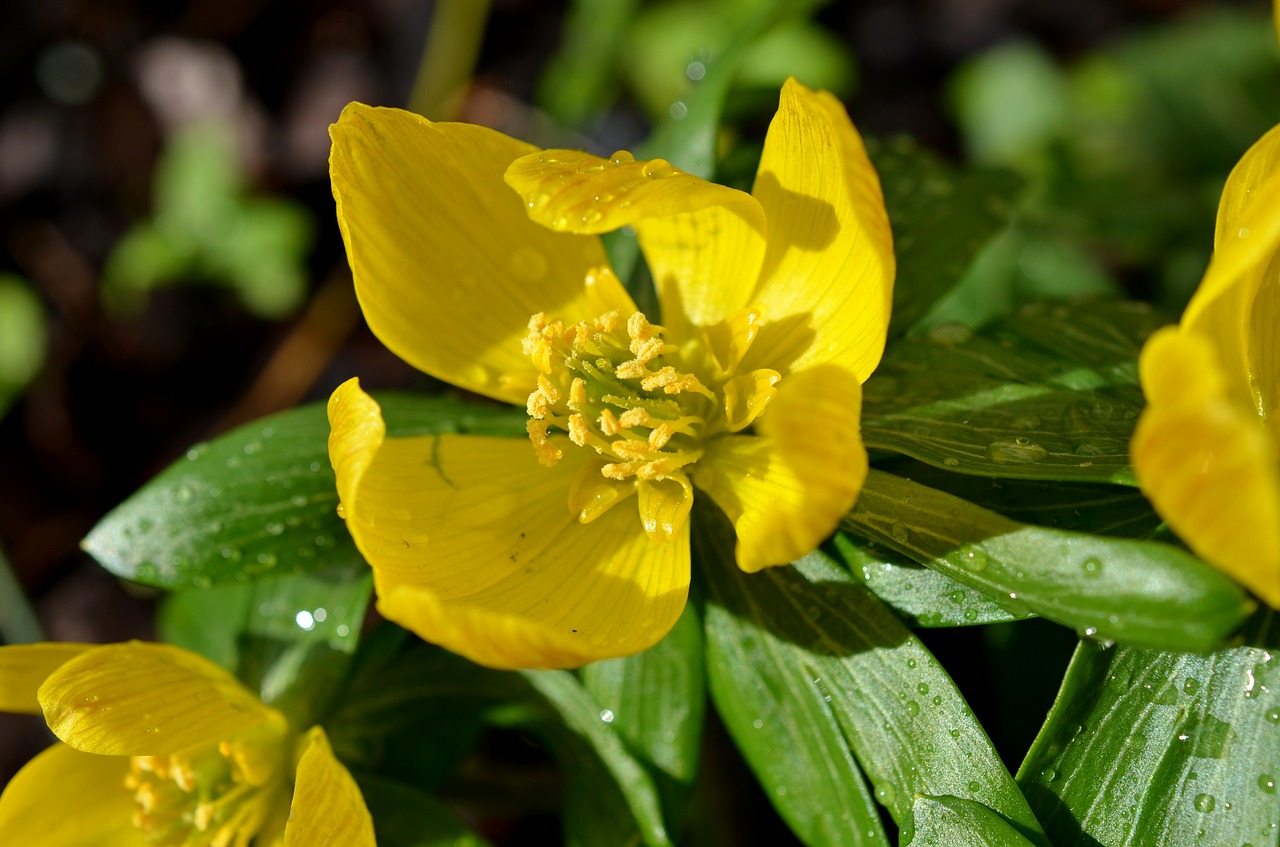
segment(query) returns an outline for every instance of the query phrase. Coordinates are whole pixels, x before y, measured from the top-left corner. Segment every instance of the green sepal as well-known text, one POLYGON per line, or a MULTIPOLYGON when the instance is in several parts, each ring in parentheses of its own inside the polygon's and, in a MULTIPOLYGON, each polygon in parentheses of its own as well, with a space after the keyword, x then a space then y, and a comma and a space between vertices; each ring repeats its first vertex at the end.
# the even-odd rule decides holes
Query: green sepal
POLYGON ((1045 723, 1018 772, 1018 780, 1057 847, 1133 844, 1148 847, 1181 847, 1190 843, 1257 846, 1275 844, 1280 823, 1280 673, 1276 668, 1280 651, 1280 617, 1268 609, 1255 616, 1245 628, 1244 644, 1208 653, 1161 652, 1122 646, 1106 649, 1089 641, 1080 644, 1045 723))
POLYGON ((676 832, 688 804, 698 770, 706 695, 703 656, 703 628, 696 605, 690 602, 671 631, 658 644, 641 653, 627 657, 596 662, 583 668, 579 674, 584 687, 609 715, 609 721, 635 755, 648 766, 660 796, 668 828, 676 832))
POLYGON ((489 842, 469 829, 448 806, 433 795, 405 784, 383 778, 362 774, 357 777, 361 792, 372 817, 379 847, 488 847, 489 842))
POLYGON ((1107 301, 1073 305, 1034 304, 978 333, 958 324, 935 328, 927 337, 909 337, 889 346, 879 367, 864 386, 862 426, 863 439, 870 450, 902 454, 949 471, 995 477, 1135 484, 1127 447, 1144 401, 1138 382, 1136 360, 1142 341, 1167 320, 1142 303, 1107 301))
POLYGON ((694 558, 706 584, 707 665, 713 704, 772 803, 803 843, 814 845, 887 845, 875 804, 878 800, 901 826, 909 819, 916 794, 952 794, 988 802, 1037 845, 1047 844, 1029 807, 954 683, 912 632, 852 576, 818 551, 793 565, 745 575, 734 566, 732 532, 706 508, 695 525, 694 558))
POLYGON ((423 756, 441 756, 439 763, 419 768, 438 780, 466 751, 459 745, 446 741, 444 754, 436 752, 439 739, 457 738, 461 727, 467 745, 473 740, 471 720, 535 736, 556 756, 565 778, 564 817, 567 844, 584 847, 603 844, 642 844, 660 847, 671 844, 657 791, 646 767, 631 753, 601 707, 570 671, 501 672, 475 665, 434 646, 408 640, 401 647, 390 637, 369 640, 373 649, 360 657, 345 697, 325 725, 337 754, 358 769, 386 773, 386 762, 399 762, 397 751, 416 751, 423 756))
POLYGON ((911 825, 903 830, 900 847, 1033 847, 1033 843, 997 813, 981 803, 969 799, 945 795, 937 796, 919 795, 913 803, 911 825))
POLYGON ((1254 607, 1240 586, 1181 549, 1162 543, 1111 538, 1022 524, 948 494, 872 468, 855 508, 843 521, 845 530, 897 551, 991 597, 1012 613, 1032 612, 1090 635, 1133 644, 1175 649, 1210 649, 1235 630, 1254 607))
POLYGON ((927 314, 934 303, 956 285, 984 245, 1007 224, 1023 181, 1009 171, 989 169, 960 170, 950 167, 905 136, 883 144, 868 139, 868 152, 879 176, 893 232, 897 264, 889 338, 897 338, 927 314))
POLYGON ((247 583, 221 586, 205 591, 174 592, 164 599, 156 624, 163 639, 208 657, 237 674, 263 701, 284 711, 297 726, 306 728, 320 720, 338 694, 357 646, 372 587, 369 569, 361 561, 317 571, 283 575, 247 583))

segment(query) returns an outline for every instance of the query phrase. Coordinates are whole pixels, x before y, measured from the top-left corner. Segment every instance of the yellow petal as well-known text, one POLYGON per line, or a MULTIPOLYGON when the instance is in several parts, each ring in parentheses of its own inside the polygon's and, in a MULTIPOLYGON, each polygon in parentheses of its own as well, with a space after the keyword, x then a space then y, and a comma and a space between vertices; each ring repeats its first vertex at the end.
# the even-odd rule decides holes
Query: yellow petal
POLYGON ((749 301, 762 309, 765 323, 743 366, 749 369, 768 367, 785 374, 822 362, 840 364, 864 382, 878 364, 884 347, 891 306, 895 265, 890 227, 878 177, 867 156, 862 141, 840 102, 828 92, 814 92, 792 79, 784 85, 778 110, 769 128, 753 192, 764 208, 770 234, 759 288, 749 301))
POLYGON ((638 484, 638 502, 642 524, 647 534, 654 542, 666 543, 686 536, 684 530, 693 502, 693 489, 687 477, 680 472, 670 477, 656 480, 641 480, 638 484))
POLYGON ((1280 247, 1280 126, 1275 127, 1247 151, 1228 178, 1219 207, 1213 258, 1202 282, 1186 308, 1181 324, 1185 329, 1200 334, 1213 344, 1234 402, 1268 415, 1274 412, 1280 388, 1274 321, 1265 322, 1277 312, 1277 271, 1270 267, 1280 247))
POLYGON ((833 365, 821 365, 783 379, 768 412, 756 422, 761 435, 728 435, 712 441, 694 471, 694 484, 710 495, 734 524, 738 538, 736 556, 739 567, 748 572, 791 562, 812 550, 833 531, 841 518, 851 509, 866 477, 868 462, 859 427, 861 385, 852 375, 833 365))
POLYGON ((60 743, 56 743, 27 764, 8 784, 0 798, 0 844, 39 847, 144 847, 146 838, 131 824, 135 800, 123 784, 130 767, 128 757, 94 755, 81 752, 60 743))
POLYGON ((567 232, 598 233, 634 225, 663 305, 662 323, 680 339, 688 338, 689 324, 707 326, 744 307, 757 278, 765 247, 765 219, 759 203, 748 194, 689 175, 662 160, 634 161, 629 154, 617 154, 610 160, 575 151, 553 150, 525 155, 510 166, 505 177, 528 205, 530 218, 548 227, 567 232))
POLYGON ((202 657, 173 646, 135 641, 98 647, 67 661, 49 676, 39 690, 39 701, 52 732, 69 745, 81 751, 106 755, 166 755, 205 741, 226 739, 275 715, 226 671, 202 657))
POLYGON ((41 710, 36 694, 40 686, 50 674, 68 660, 97 645, 77 643, 48 642, 44 643, 0 647, 0 712, 39 714, 41 710))
MULTIPOLYGON (((331 178, 341 227, 360 305, 373 332, 396 354, 424 372, 488 396, 522 404, 532 389, 533 370, 520 349, 530 316, 543 311, 569 322, 598 315, 584 288, 587 275, 609 266, 598 238, 554 233, 530 221, 521 203, 501 179, 510 162, 533 148, 482 126, 432 122, 408 112, 351 104, 332 128, 331 178)), ((614 285, 605 299, 627 305, 632 301, 610 275, 596 286, 614 285)))
POLYGON ((1149 403, 1139 419, 1131 445, 1132 458, 1141 488, 1171 527, 1200 556, 1237 580, 1272 606, 1280 609, 1280 455, 1257 418, 1230 400, 1212 346, 1194 333, 1168 328, 1152 336, 1141 353, 1140 372, 1149 403))
POLYGON ((566 667, 644 650, 670 630, 685 604, 689 578, 688 535, 684 527, 667 544, 649 542, 635 510, 620 504, 584 525, 569 507, 569 492, 581 464, 597 459, 595 452, 562 442, 566 457, 551 469, 541 466, 527 440, 462 436, 386 439, 379 406, 352 381, 341 386, 330 400, 330 451, 348 529, 374 571, 379 610, 388 618, 479 663, 495 667, 566 667))
POLYGON ((334 755, 323 730, 317 726, 307 733, 302 743, 303 751, 299 760, 292 803, 284 837, 285 847, 374 847, 375 840, 372 820, 360 791, 351 775, 334 755))

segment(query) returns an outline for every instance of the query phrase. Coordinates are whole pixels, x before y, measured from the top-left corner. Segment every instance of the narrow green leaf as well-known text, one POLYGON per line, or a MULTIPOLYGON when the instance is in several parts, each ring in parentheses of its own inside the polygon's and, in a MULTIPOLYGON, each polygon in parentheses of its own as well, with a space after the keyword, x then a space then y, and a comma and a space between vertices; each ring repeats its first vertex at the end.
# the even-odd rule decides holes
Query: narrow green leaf
POLYGON ((630 25, 639 7, 639 0, 574 0, 564 18, 562 44, 545 68, 537 89, 536 102, 560 124, 578 129, 601 117, 616 95, 618 84, 618 57, 630 25))
POLYGON ((1208 649, 1237 628, 1252 606, 1239 585, 1184 551, 1166 544, 1110 538, 1021 524, 946 493, 873 469, 844 527, 851 532, 902 553, 998 600, 1006 609, 1037 614, 1092 635, 1131 643, 1181 649, 1208 649))
POLYGON ((1161 652, 1122 647, 1103 649, 1086 641, 1079 646, 1053 708, 1019 771, 1018 779, 1057 847, 1181 847, 1193 843, 1211 845, 1275 845, 1280 831, 1280 677, 1276 669, 1280 643, 1280 619, 1270 610, 1259 613, 1246 628, 1245 644, 1206 654, 1161 652))
POLYGON ((926 338, 907 338, 889 347, 881 364, 864 387, 862 434, 869 449, 903 454, 949 471, 997 477, 1135 484, 1127 452, 1134 424, 1144 404, 1136 373, 1136 359, 1142 341, 1166 320, 1143 303, 1096 302, 1077 306, 1033 304, 978 334, 956 324, 938 327, 926 338))
POLYGON ((705 703, 702 624, 694 604, 689 604, 671 632, 655 646, 635 656, 593 663, 580 671, 584 687, 609 715, 612 724, 634 754, 649 765, 661 797, 668 827, 675 830, 684 813, 697 773, 705 703))
POLYGON ((695 558, 707 584, 707 663, 712 700, 741 751, 781 815, 805 844, 878 845, 887 844, 863 772, 874 786, 875 796, 901 826, 907 823, 916 794, 951 794, 986 801, 1036 844, 1047 844, 1026 802, 949 676, 899 619, 845 571, 818 552, 793 565, 746 576, 735 568, 728 533, 705 513, 695 533, 695 558))
MULTIPOLYGON (((206 444, 197 445, 101 520, 83 542, 82 547, 112 573, 141 583, 171 589, 229 584, 276 573, 301 572, 361 561, 337 515, 337 493, 327 450, 329 428, 323 404, 316 404, 287 411, 238 428, 206 444)), ((524 410, 468 404, 452 398, 379 394, 391 435, 419 435, 452 432, 517 434, 523 431, 524 410)))
POLYGON ((343 682, 357 644, 372 586, 368 569, 362 562, 343 567, 275 577, 254 582, 170 594, 161 607, 157 625, 163 639, 204 655, 234 672, 268 703, 286 712, 300 728, 319 721, 343 682))
POLYGON ((887 144, 868 143, 869 152, 879 175, 893 231, 897 267, 890 332, 891 339, 901 335, 927 313, 930 307, 958 281, 979 251, 1008 221, 1022 180, 1010 172, 999 170, 960 170, 948 166, 907 138, 898 138, 887 144))
POLYGON ((1002 479, 951 473, 914 460, 902 459, 879 462, 877 466, 898 476, 941 490, 1018 521, 1056 528, 1131 538, 1150 538, 1163 523, 1146 498, 1137 488, 1098 483, 1074 483, 1042 480, 1002 479))
POLYGON ((856 577, 861 576, 865 586, 890 607, 911 626, 925 628, 964 626, 1013 621, 1026 616, 1014 614, 986 595, 937 571, 911 561, 900 554, 891 553, 867 541, 839 532, 832 538, 831 549, 835 557, 856 577))
POLYGON ((912 834, 899 842, 905 847, 999 847, 1032 847, 1033 843, 1027 839, 1002 817, 986 806, 972 800, 951 796, 932 796, 922 795, 917 797, 912 808, 912 834))
POLYGON ((486 847, 489 842, 467 828, 453 811, 432 795, 402 783, 367 775, 360 775, 358 781, 361 792, 373 818, 378 847, 486 847))
POLYGON ((426 751, 418 735, 430 739, 451 728, 450 715, 483 715, 493 724, 527 732, 540 738, 556 756, 567 779, 565 819, 567 844, 585 846, 641 843, 658 847, 670 844, 656 788, 644 766, 629 751, 602 708, 569 671, 500 672, 475 665, 431 645, 410 642, 406 648, 361 665, 340 708, 326 724, 338 752, 365 767, 378 767, 377 755, 400 746, 426 751))

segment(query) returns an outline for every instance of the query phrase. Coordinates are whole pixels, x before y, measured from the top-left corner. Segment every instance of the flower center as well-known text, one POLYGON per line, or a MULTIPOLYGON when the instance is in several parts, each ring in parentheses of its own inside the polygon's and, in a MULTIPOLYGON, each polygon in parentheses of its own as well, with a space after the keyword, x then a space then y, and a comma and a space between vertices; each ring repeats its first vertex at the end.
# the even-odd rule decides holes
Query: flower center
POLYGON ((688 475, 712 438, 747 427, 772 399, 779 375, 765 369, 735 378, 733 372, 754 335, 758 312, 747 310, 704 333, 702 348, 710 352, 701 377, 682 365, 680 349, 663 339, 664 328, 652 324, 638 311, 623 322, 617 310, 567 326, 540 313, 531 318, 523 349, 538 371, 537 387, 529 396, 527 430, 541 463, 553 467, 564 454, 552 436, 553 431, 566 432, 573 445, 592 448, 600 457, 586 465, 571 489, 570 508, 586 524, 632 493, 639 492, 642 523, 656 541, 668 538, 683 522, 693 495, 688 475))
POLYGON ((133 756, 124 787, 133 792, 136 808, 132 822, 142 832, 148 844, 180 847, 243 847, 262 831, 272 813, 287 802, 284 772, 286 742, 284 722, 271 721, 246 731, 232 741, 210 742, 167 756, 133 756))

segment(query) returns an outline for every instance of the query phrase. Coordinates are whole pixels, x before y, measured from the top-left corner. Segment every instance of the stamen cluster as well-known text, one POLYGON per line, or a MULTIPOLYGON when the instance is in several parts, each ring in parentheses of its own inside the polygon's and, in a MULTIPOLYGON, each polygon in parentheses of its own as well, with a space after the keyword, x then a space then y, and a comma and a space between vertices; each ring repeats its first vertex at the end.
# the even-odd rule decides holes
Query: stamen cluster
POLYGON ((617 310, 594 319, 567 326, 537 313, 530 321, 523 348, 539 372, 537 387, 529 396, 527 429, 540 461, 550 467, 561 459, 563 453, 549 438, 553 428, 567 433, 573 444, 591 447, 608 460, 601 468, 602 476, 616 480, 652 480, 672 477, 702 456, 701 442, 707 435, 708 417, 717 407, 717 396, 692 374, 674 365, 678 348, 663 341, 661 327, 651 324, 640 311, 631 315, 622 328, 617 310))
POLYGON ((133 822, 150 844, 166 847, 246 847, 263 828, 278 791, 282 789, 281 768, 284 753, 281 738, 271 739, 265 747, 227 742, 213 742, 169 756, 133 756, 124 786, 133 793, 136 807, 133 822))

